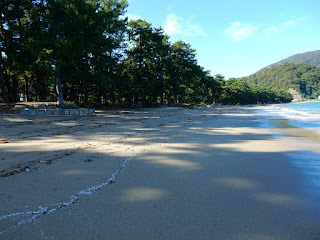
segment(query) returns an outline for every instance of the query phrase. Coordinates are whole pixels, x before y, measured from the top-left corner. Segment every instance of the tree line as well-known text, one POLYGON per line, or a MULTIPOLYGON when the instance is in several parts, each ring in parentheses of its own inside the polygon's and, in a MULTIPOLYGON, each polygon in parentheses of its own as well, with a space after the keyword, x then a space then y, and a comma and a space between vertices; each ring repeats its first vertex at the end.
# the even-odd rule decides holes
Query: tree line
POLYGON ((285 63, 277 65, 273 65, 267 68, 263 69, 256 73, 248 77, 243 79, 245 81, 249 84, 259 86, 268 86, 274 89, 287 89, 292 88, 300 92, 303 97, 308 98, 317 98, 320 94, 320 68, 319 66, 301 63, 285 63))
POLYGON ((311 51, 294 55, 290 57, 284 59, 274 64, 275 65, 277 65, 287 63, 300 63, 313 65, 320 66, 320 50, 314 50, 316 51, 311 51))
POLYGON ((292 100, 286 92, 254 87, 240 80, 233 79, 225 81, 223 76, 219 75, 212 76, 197 63, 196 52, 189 44, 182 41, 171 43, 169 38, 164 32, 162 28, 156 28, 144 20, 136 20, 128 21, 125 14, 128 3, 124 0, 5 0, 0 3, 1 12, 0 23, 0 83, 1 95, 0 102, 19 102, 22 95, 24 101, 58 101, 60 105, 66 102, 74 103, 81 106, 90 105, 129 103, 138 103, 148 106, 158 103, 210 104, 217 102, 228 104, 240 104, 272 102, 284 102, 292 100))

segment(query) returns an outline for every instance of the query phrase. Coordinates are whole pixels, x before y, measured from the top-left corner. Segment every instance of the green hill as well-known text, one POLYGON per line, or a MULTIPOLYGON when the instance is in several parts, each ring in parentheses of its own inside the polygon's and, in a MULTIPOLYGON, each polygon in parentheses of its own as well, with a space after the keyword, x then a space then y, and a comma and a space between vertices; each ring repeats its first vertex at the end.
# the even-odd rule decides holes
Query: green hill
POLYGON ((284 63, 282 64, 272 65, 257 72, 257 73, 241 79, 250 84, 256 85, 258 86, 269 87, 273 89, 287 89, 292 88, 300 92, 303 97, 308 98, 317 98, 320 94, 320 66, 313 65, 309 64, 299 63, 284 63))
POLYGON ((315 50, 317 51, 311 51, 303 53, 297 54, 282 60, 272 65, 279 65, 285 63, 302 63, 314 65, 320 66, 320 50, 315 50))

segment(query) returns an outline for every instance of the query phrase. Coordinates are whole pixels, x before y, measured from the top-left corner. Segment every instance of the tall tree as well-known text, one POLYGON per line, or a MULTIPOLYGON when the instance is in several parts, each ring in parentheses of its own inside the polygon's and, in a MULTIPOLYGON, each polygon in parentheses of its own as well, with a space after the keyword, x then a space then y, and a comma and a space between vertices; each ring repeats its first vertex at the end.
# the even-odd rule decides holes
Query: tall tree
POLYGON ((37 1, 15 0, 9 1, 5 0, 1 2, 1 22, 0 26, 1 40, 1 61, 3 77, 10 94, 10 100, 15 102, 19 100, 18 93, 19 81, 24 81, 24 85, 26 86, 30 85, 29 80, 32 76, 36 76, 33 72, 33 65, 36 61, 37 57, 35 54, 35 49, 40 49, 41 47, 34 43, 38 35, 39 29, 41 29, 40 22, 42 21, 40 15, 43 16, 45 4, 44 1, 37 1))
POLYGON ((9 99, 7 93, 7 91, 5 85, 4 79, 2 73, 2 69, 0 72, 0 86, 2 94, 3 101, 6 103, 9 103, 9 99))
POLYGON ((157 101, 159 98, 163 100, 164 89, 165 65, 165 61, 169 55, 169 46, 168 37, 164 34, 162 29, 153 28, 150 23, 142 20, 129 21, 129 33, 131 48, 128 52, 128 57, 126 61, 131 76, 135 99, 135 101, 141 101, 145 104, 150 104, 157 101))
MULTIPOLYGON (((116 48, 118 48, 122 40, 122 35, 125 28, 125 19, 119 19, 124 14, 127 2, 123 0, 104 0, 100 1, 70 0, 49 1, 46 17, 48 24, 47 31, 48 47, 51 51, 52 61, 56 68, 57 76, 57 89, 61 89, 60 84, 67 88, 72 89, 79 93, 76 99, 70 99, 78 101, 82 100, 87 102, 88 96, 88 88, 94 84, 99 84, 92 79, 92 74, 101 76, 101 71, 105 71, 105 67, 110 68, 113 66, 107 66, 107 63, 115 65, 115 61, 111 60, 116 56, 116 48), (101 62, 105 64, 103 69, 101 62), (66 79, 61 79, 63 75, 66 79), (81 99, 82 95, 86 98, 81 99)), ((59 101, 63 101, 61 97, 59 101)), ((99 78, 100 82, 103 79, 99 78)))
POLYGON ((195 50, 191 48, 191 45, 186 43, 182 41, 178 41, 171 45, 172 62, 172 66, 169 71, 170 81, 170 87, 169 94, 174 102, 179 103, 182 99, 185 94, 186 87, 192 80, 192 69, 196 64, 196 59, 195 50))

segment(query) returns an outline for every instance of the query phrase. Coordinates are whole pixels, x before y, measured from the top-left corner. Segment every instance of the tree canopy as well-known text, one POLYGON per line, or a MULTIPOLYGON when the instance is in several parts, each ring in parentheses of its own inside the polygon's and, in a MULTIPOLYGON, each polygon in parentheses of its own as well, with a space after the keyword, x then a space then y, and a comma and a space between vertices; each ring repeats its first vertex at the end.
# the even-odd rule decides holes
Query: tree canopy
POLYGON ((220 102, 228 104, 242 104, 262 102, 268 102, 289 101, 285 93, 283 98, 279 97, 275 91, 252 87, 240 80, 233 80, 225 81, 221 75, 212 76, 197 63, 196 52, 189 44, 182 41, 171 43, 169 38, 161 28, 155 28, 149 23, 143 20, 128 21, 124 14, 128 5, 127 1, 123 0, 39 0, 35 1, 17 0, 5 0, 0 3, 1 12, 0 19, 0 49, 1 53, 0 64, 0 79, 1 101, 6 102, 18 102, 22 94, 24 101, 57 101, 63 105, 65 101, 81 105, 86 105, 130 103, 138 103, 148 106, 157 103, 211 104, 215 102, 220 102))
POLYGON ((315 65, 320 66, 320 50, 315 50, 317 51, 311 51, 294 55, 284 59, 274 64, 275 65, 277 65, 285 63, 301 63, 315 65))
POLYGON ((256 73, 250 76, 242 79, 249 84, 266 87, 270 87, 277 90, 283 89, 288 90, 286 89, 292 88, 300 92, 304 97, 309 98, 317 98, 320 93, 320 67, 314 65, 298 63, 286 63, 278 65, 273 65, 267 68, 263 69, 256 73))

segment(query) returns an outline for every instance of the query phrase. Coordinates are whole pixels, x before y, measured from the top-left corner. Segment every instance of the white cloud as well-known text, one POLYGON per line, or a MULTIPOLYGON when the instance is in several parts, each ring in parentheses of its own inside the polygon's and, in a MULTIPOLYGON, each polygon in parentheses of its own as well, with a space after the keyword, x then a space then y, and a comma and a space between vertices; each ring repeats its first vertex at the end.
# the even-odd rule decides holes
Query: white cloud
POLYGON ((172 15, 167 16, 165 26, 164 24, 164 29, 168 34, 172 35, 181 34, 182 32, 182 28, 180 23, 183 19, 174 15, 175 14, 170 14, 172 15))
POLYGON ((200 35, 204 36, 205 34, 201 26, 192 24, 188 19, 186 22, 186 20, 173 14, 171 14, 167 16, 166 21, 164 27, 165 32, 170 35, 174 35, 193 36, 200 36, 200 35))
POLYGON ((271 33, 279 33, 284 31, 298 24, 298 22, 293 20, 289 20, 287 21, 277 25, 265 26, 261 26, 250 24, 243 24, 239 22, 232 22, 228 28, 224 31, 225 35, 229 36, 230 37, 235 41, 239 41, 249 37, 253 37, 260 31, 266 34, 271 33))
POLYGON ((283 23, 278 25, 274 25, 267 28, 266 31, 269 32, 281 32, 297 24, 297 22, 293 20, 288 20, 290 21, 287 21, 283 23))
POLYGON ((233 22, 230 27, 225 30, 224 33, 228 36, 232 38, 233 40, 238 41, 242 40, 245 38, 246 38, 254 36, 254 35, 259 28, 260 27, 250 24, 242 24, 239 22, 233 22))

